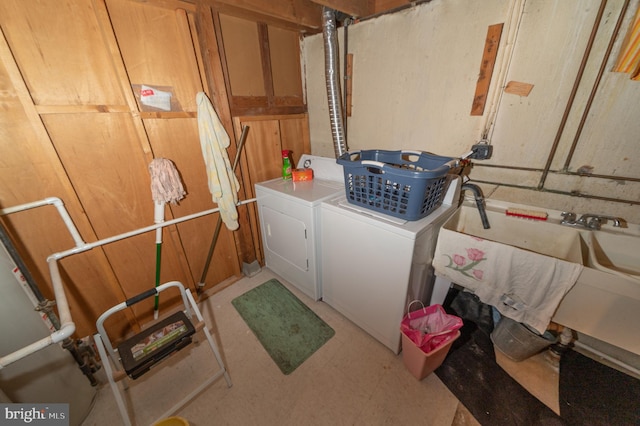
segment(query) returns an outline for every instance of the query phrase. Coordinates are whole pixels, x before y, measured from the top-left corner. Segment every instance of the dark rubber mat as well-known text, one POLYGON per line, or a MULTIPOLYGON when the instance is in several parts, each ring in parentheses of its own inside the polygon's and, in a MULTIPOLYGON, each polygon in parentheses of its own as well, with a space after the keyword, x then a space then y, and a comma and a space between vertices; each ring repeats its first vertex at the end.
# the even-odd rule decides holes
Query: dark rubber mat
POLYGON ((460 329, 462 336, 454 343, 444 363, 434 372, 450 390, 483 426, 520 425, 623 426, 640 425, 640 381, 572 350, 567 351, 561 358, 559 380, 559 393, 560 417, 544 405, 513 379, 496 363, 493 345, 489 337, 493 326, 491 307, 482 303, 471 293, 451 290, 443 306, 449 313, 460 316, 466 324, 460 329))
POLYGON ((640 425, 640 380, 627 375, 574 351, 567 351, 560 360, 560 384, 559 392, 561 417, 571 424, 601 426, 618 425, 616 426, 640 425))
POLYGON ((493 325, 490 306, 480 303, 473 294, 460 292, 453 300, 450 305, 445 302, 445 308, 449 313, 462 317, 465 325, 461 329, 461 337, 457 339, 444 362, 435 372, 438 377, 483 426, 545 425, 569 425, 555 413, 526 390, 497 364, 490 336, 493 325))

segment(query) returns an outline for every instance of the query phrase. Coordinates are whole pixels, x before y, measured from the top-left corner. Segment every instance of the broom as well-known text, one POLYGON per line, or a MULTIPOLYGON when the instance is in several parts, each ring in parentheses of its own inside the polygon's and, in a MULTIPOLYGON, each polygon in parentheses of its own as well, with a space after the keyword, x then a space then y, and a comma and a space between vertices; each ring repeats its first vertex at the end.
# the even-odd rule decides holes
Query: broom
MULTIPOLYGON (((173 162, 164 158, 156 158, 149 164, 149 170, 151 177, 151 190, 154 203, 154 222, 157 224, 164 222, 165 203, 169 202, 175 204, 184 197, 185 193, 178 173, 173 162)), ((156 254, 155 287, 157 288, 160 282, 162 236, 163 228, 159 227, 156 231, 156 254)), ((158 319, 159 301, 159 295, 156 294, 154 302, 154 319, 158 319)))

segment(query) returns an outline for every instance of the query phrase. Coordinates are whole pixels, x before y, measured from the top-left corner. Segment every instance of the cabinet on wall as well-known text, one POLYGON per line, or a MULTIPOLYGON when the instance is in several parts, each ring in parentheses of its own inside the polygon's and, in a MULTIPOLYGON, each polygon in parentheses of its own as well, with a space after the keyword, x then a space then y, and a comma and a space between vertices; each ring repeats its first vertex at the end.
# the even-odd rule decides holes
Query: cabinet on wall
MULTIPOLYGON (((200 90, 208 93, 232 140, 237 140, 231 114, 272 114, 263 120, 248 116, 236 122, 251 122, 249 141, 238 173, 243 183, 239 196, 242 200, 253 195, 252 182, 267 173, 263 159, 279 154, 281 148, 308 152, 308 131, 299 84, 282 86, 280 64, 287 69, 299 59, 277 59, 286 49, 274 49, 268 62, 260 55, 262 80, 268 67, 271 80, 263 95, 249 95, 248 108, 239 107, 244 101, 242 82, 251 78, 238 73, 221 54, 231 51, 238 31, 231 31, 222 45, 224 21, 213 9, 177 0, 142 2, 131 0, 45 0, 9 0, 0 2, 0 102, 5 106, 0 113, 0 150, 0 209, 54 196, 62 199, 85 241, 91 242, 153 224, 153 211, 148 166, 154 158, 171 158, 179 171, 188 195, 177 205, 167 205, 165 219, 176 218, 215 207, 211 200, 199 141, 195 97, 200 90), (140 89, 145 85, 171 93, 170 111, 141 104, 140 89), (295 115, 273 117, 273 111, 295 115), (206 52, 216 52, 212 61, 206 52)), ((155 279, 155 239, 152 231, 63 259, 60 264, 78 336, 94 334, 96 317, 110 307, 153 286, 155 279)), ((11 234, 46 297, 53 298, 46 260, 47 256, 71 248, 75 244, 52 206, 0 217, 11 234)), ((196 290, 206 259, 217 218, 217 213, 163 229, 161 281, 177 280, 196 290)), ((234 280, 240 275, 241 261, 256 258, 255 222, 248 208, 241 209, 241 231, 232 233, 223 226, 205 282, 205 290, 234 280)), ((151 301, 139 305, 107 324, 111 335, 123 336, 152 318, 151 301)), ((291 31, 285 32, 254 22, 264 39, 288 46, 294 39, 291 31)), ((233 143, 228 152, 232 159, 236 148, 233 143)), ((232 29, 238 21, 230 16, 232 29)))

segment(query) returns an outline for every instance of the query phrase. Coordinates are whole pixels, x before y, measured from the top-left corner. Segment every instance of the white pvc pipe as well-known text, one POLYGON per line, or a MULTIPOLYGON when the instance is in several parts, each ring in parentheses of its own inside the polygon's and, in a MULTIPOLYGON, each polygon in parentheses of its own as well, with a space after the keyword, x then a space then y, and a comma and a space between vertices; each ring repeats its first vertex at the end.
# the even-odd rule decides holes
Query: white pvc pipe
POLYGON ((6 208, 0 209, 0 215, 5 215, 26 210, 39 207, 44 206, 51 204, 46 198, 42 200, 36 201, 15 206, 6 208))
POLYGON ((495 127, 495 122, 503 94, 507 76, 514 53, 514 49, 524 11, 526 0, 512 0, 509 8, 507 25, 504 29, 507 35, 502 51, 500 54, 499 65, 497 66, 498 72, 494 89, 489 106, 489 112, 485 115, 482 126, 482 138, 490 141, 495 127))
MULTIPOLYGON (((179 218, 166 221, 160 224, 151 225, 149 226, 110 237, 90 243, 85 243, 82 247, 78 247, 50 255, 49 258, 53 257, 58 260, 71 255, 87 251, 99 246, 105 245, 111 243, 148 232, 164 227, 172 225, 218 212, 219 208, 212 209, 189 215, 179 218)), ((256 201, 256 197, 248 200, 241 201, 236 204, 237 206, 256 201)))
POLYGON ((60 275, 57 262, 48 260, 49 269, 53 285, 54 296, 56 303, 59 316, 59 320, 61 325, 61 331, 66 328, 70 329, 72 326, 74 330, 72 330, 68 337, 75 331, 75 326, 72 320, 68 303, 60 275))
POLYGON ((54 205, 70 233, 77 247, 85 244, 72 220, 61 199, 55 197, 46 198, 50 204, 54 205))
POLYGON ((55 331, 48 336, 0 358, 0 370, 12 363, 21 359, 54 343, 58 343, 68 338, 74 333, 76 328, 71 316, 67 300, 61 281, 58 268, 56 262, 50 262, 49 266, 52 277, 54 294, 61 324, 61 328, 55 331))
POLYGON ((53 343, 53 339, 52 335, 51 335, 44 338, 26 346, 0 358, 0 370, 13 363, 29 355, 47 347, 53 343))
MULTIPOLYGON (((0 358, 0 370, 8 365, 44 348, 54 343, 58 343, 72 335, 75 331, 75 324, 72 320, 68 303, 60 275, 57 262, 58 260, 71 255, 87 251, 97 247, 155 230, 160 230, 164 227, 218 212, 220 208, 215 208, 142 228, 90 243, 84 243, 68 215, 68 220, 63 216, 65 223, 76 241, 76 247, 65 251, 52 254, 47 259, 49 267, 56 304, 58 310, 61 328, 45 338, 26 346, 0 358)), ((57 207, 59 212, 66 211, 61 201, 57 198, 52 197, 47 199, 0 210, 0 216, 42 206, 53 204, 57 207)), ((256 201, 253 197, 235 204, 241 205, 256 201)))
POLYGON ((64 204, 60 198, 56 197, 49 197, 42 200, 23 204, 8 208, 0 209, 0 216, 23 211, 48 205, 52 205, 55 206, 64 223, 75 242, 76 246, 81 246, 85 244, 80 235, 68 212, 64 206, 64 204))

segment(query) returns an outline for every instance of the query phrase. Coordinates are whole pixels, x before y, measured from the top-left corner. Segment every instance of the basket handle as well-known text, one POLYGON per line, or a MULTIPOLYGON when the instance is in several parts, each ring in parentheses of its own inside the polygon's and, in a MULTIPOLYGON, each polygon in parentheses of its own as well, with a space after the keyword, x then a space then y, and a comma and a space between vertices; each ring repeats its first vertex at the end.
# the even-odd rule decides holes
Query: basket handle
POLYGON ((455 158, 444 164, 443 165, 443 166, 447 166, 450 169, 456 168, 459 164, 460 159, 455 158))
MULTIPOLYGON (((453 169, 457 167, 458 167, 460 160, 465 158, 467 157, 463 157, 459 158, 453 158, 449 161, 445 163, 441 166, 439 167, 448 167, 449 169, 453 169)), ((416 155, 418 156, 424 153, 424 151, 402 150, 402 154, 407 154, 416 155)), ((466 154, 466 156, 470 155, 471 154, 466 154)))
POLYGON ((371 166, 376 167, 381 169, 384 168, 385 164, 386 163, 370 160, 362 160, 361 163, 363 165, 371 166))
POLYGON ((426 308, 421 300, 417 299, 415 299, 408 304, 407 309, 407 314, 410 319, 411 317, 410 315, 413 311, 410 310, 412 305, 417 302, 418 304, 419 302, 422 306, 422 309, 425 314, 426 312, 426 308))
MULTIPOLYGON (((376 167, 380 169, 383 169, 386 165, 385 163, 371 160, 362 160, 360 164, 368 166, 376 167)), ((459 160, 460 159, 453 159, 439 167, 446 167, 450 169, 456 168, 458 164, 459 160)))
POLYGON ((406 150, 402 150, 401 153, 404 154, 408 154, 420 156, 422 153, 423 155, 423 151, 406 150))

